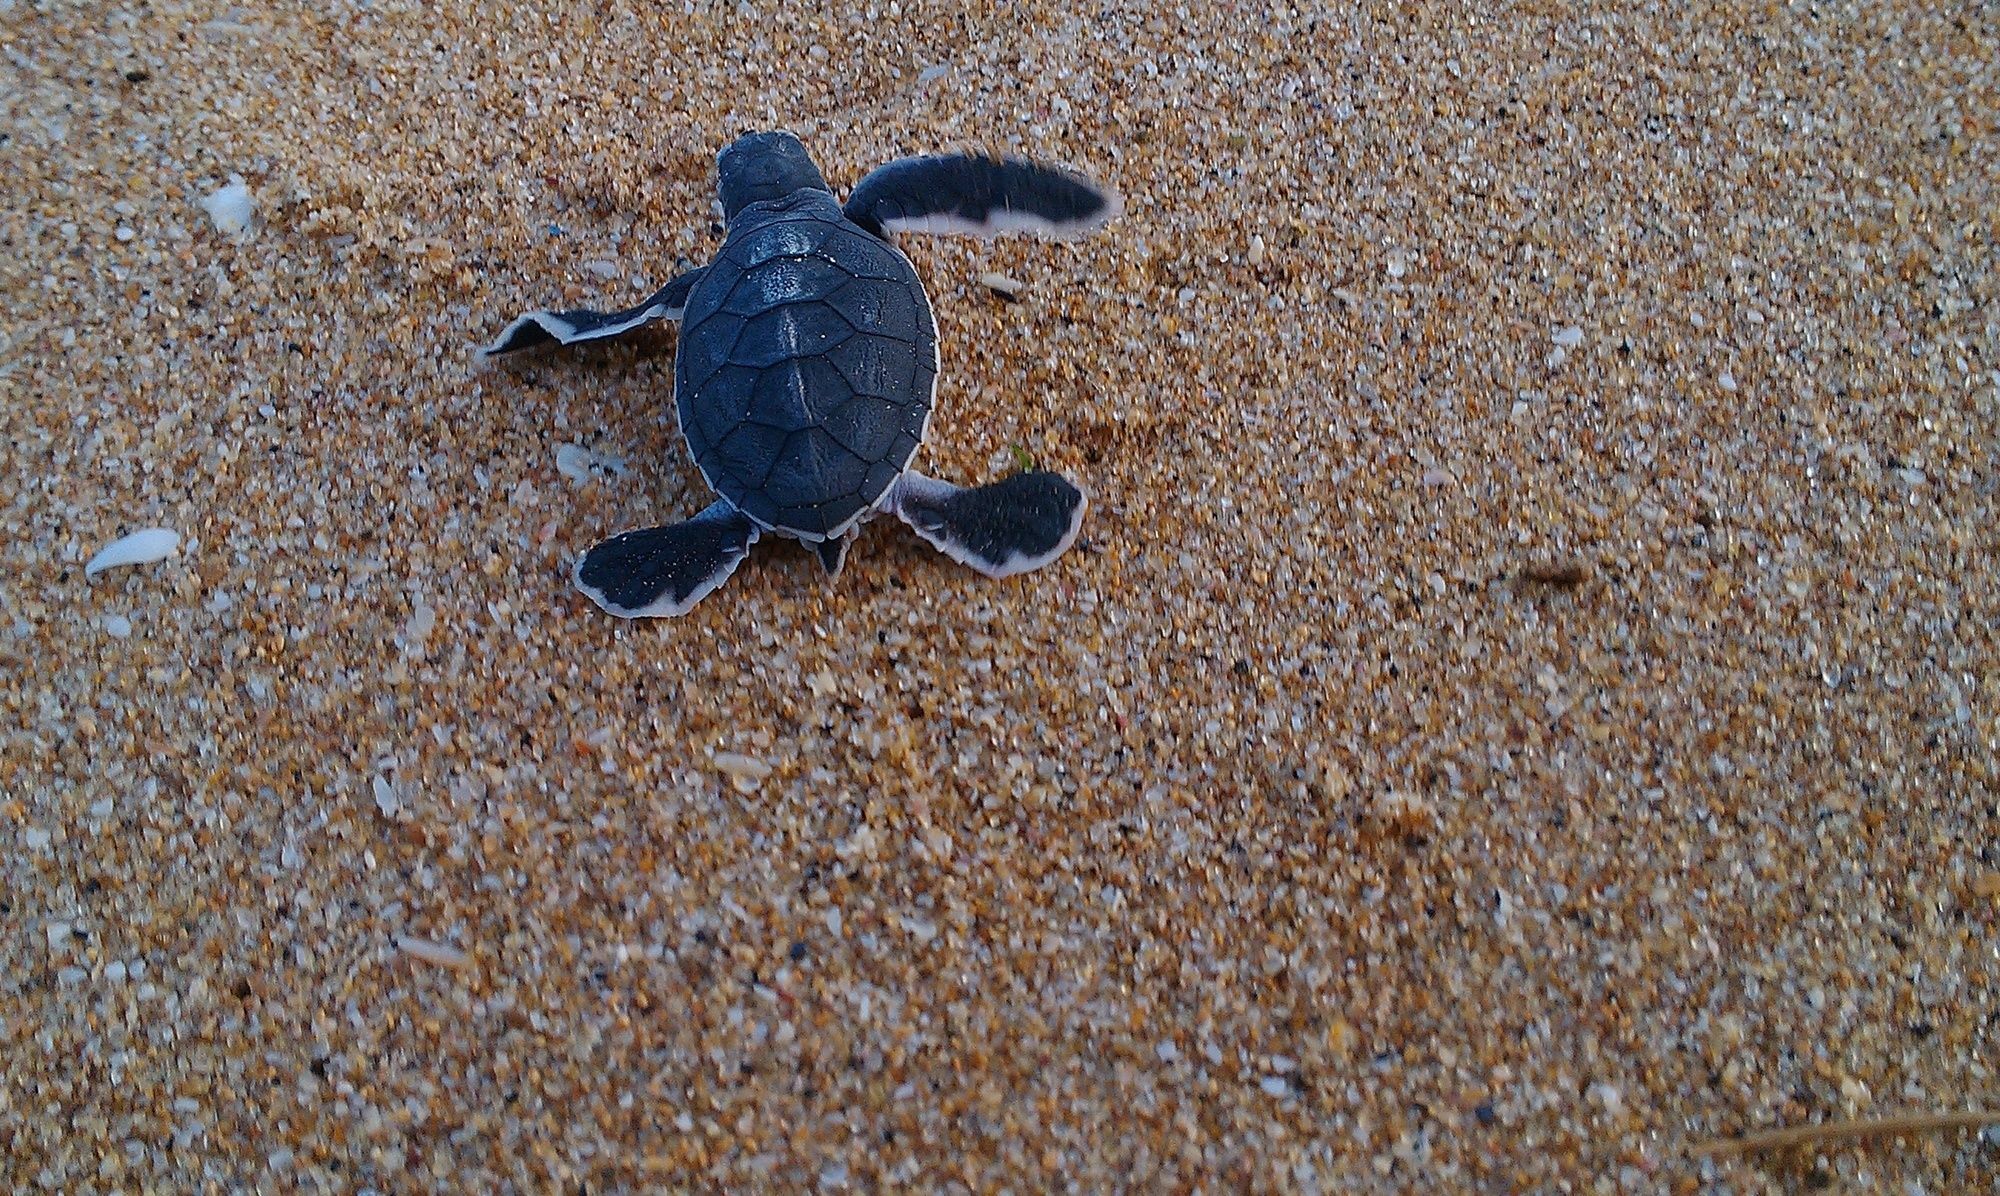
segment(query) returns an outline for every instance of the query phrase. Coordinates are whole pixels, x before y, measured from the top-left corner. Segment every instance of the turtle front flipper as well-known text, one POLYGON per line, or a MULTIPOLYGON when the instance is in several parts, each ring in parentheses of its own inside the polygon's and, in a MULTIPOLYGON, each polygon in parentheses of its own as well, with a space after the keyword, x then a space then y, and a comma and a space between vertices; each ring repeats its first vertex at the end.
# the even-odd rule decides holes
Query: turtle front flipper
POLYGON ((878 168, 863 178, 843 208, 846 218, 874 235, 902 231, 966 234, 991 237, 1012 231, 1062 236, 1092 231, 1115 217, 1121 209, 1119 198, 1107 189, 1067 171, 1018 160, 1002 160, 970 155, 946 155, 900 159, 878 168))
POLYGON ((606 611, 621 618, 664 617, 684 614, 728 578, 760 536, 757 525, 727 502, 718 501, 682 523, 623 532, 592 547, 578 563, 574 576, 578 588, 606 611))
POLYGON ((1058 473, 1032 470, 977 488, 963 488, 908 471, 896 481, 892 499, 895 512, 920 536, 946 555, 991 577, 1002 578, 1040 568, 1065 552, 1077 537, 1088 501, 1081 490, 1058 473))
POLYGON ((701 267, 679 275, 638 305, 610 313, 581 308, 556 312, 539 311, 527 313, 513 321, 494 342, 481 350, 482 356, 494 357, 552 344, 568 345, 587 341, 613 338, 634 331, 658 319, 680 320, 688 297, 708 268, 701 267))

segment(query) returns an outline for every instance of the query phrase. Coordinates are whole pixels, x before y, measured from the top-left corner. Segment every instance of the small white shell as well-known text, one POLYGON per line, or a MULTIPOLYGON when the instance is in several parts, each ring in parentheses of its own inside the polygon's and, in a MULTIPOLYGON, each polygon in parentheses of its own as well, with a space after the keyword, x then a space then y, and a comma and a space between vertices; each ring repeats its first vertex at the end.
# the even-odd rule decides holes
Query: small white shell
POLYGON ((395 934, 394 943, 400 951, 418 960, 438 966, 459 969, 468 968, 472 962, 469 955, 456 947, 409 935, 395 934))
POLYGON ((1017 299, 1025 289, 1025 283, 999 272, 987 272, 980 275, 978 281, 986 288, 1008 299, 1017 299))
POLYGON ((252 196, 240 177, 200 201, 218 231, 225 235, 234 235, 249 227, 253 211, 252 196))
POLYGON ((565 443, 557 448, 556 467, 559 473, 573 481, 582 482, 590 479, 596 470, 623 477, 629 470, 624 460, 606 454, 598 453, 575 444, 565 443))
POLYGON ((747 793, 754 791, 774 771, 769 764, 757 758, 733 752, 717 752, 714 757, 714 765, 729 777, 739 791, 747 793))
POLYGON ((100 572, 118 566, 149 563, 164 559, 172 553, 180 542, 179 534, 169 529, 151 528, 130 534, 106 546, 87 563, 85 570, 87 578, 93 578, 100 572))

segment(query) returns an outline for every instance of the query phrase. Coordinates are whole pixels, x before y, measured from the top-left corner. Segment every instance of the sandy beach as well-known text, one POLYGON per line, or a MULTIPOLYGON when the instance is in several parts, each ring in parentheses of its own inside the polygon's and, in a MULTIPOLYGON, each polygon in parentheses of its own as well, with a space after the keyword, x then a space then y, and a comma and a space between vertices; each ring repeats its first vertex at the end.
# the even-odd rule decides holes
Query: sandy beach
POLYGON ((2000 1131, 1962 1127, 1731 1151, 1743 1133, 2000 1107, 2000 545, 1999 10, 1978 4, 1362 6, 583 4, 0 4, 0 1187, 49 1192, 1205 1191, 1974 1193, 2000 1186, 2000 1131), (830 586, 806 550, 768 538, 725 586, 679 620, 612 620, 571 586, 576 554, 616 530, 686 518, 711 498, 674 424, 672 325, 632 342, 489 365, 474 352, 523 310, 630 304, 721 245, 714 154, 748 128, 796 131, 839 193, 896 156, 976 148, 1069 165, 1118 189, 1123 217, 1088 240, 901 238, 936 306, 944 362, 922 468, 971 486, 1034 463, 1075 477, 1093 497, 1078 547, 1036 574, 988 581, 881 519, 830 586), (153 527, 179 538, 166 558, 85 574, 105 545, 153 527))

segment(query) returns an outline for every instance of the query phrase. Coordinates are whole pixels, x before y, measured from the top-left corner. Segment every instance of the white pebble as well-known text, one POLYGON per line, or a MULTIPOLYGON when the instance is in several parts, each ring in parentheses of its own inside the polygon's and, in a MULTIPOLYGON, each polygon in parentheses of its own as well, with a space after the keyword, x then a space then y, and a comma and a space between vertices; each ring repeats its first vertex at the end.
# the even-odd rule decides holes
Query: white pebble
POLYGON ((1566 326, 1553 333, 1551 337, 1552 343, 1561 348, 1574 348, 1580 345, 1584 339, 1584 331, 1578 326, 1566 326))
POLYGON ((372 778, 371 784, 374 800, 381 814, 386 818, 394 818, 401 807, 393 786, 386 778, 378 774, 372 778))
POLYGON ((1731 372, 1725 371, 1718 376, 1718 384, 1724 391, 1732 393, 1737 391, 1739 385, 1731 372))
POLYGON ((942 77, 950 71, 949 66, 944 64, 934 64, 923 69, 918 75, 916 83, 920 86, 942 77))
POLYGON ((1274 1098, 1286 1096, 1290 1091, 1290 1083, 1282 1076, 1266 1076, 1260 1080, 1260 1087, 1265 1094, 1274 1098))
POLYGON ((112 614, 104 617, 103 624, 106 633, 112 637, 120 639, 128 637, 132 631, 132 625, 129 619, 121 615, 112 614))
POLYGON ((72 934, 72 928, 69 923, 62 921, 52 921, 45 929, 48 946, 52 950, 57 949, 69 940, 72 934))
POLYGON ((58 974, 59 981, 65 985, 74 985, 82 982, 89 975, 85 969, 74 966, 69 966, 61 969, 58 974))
POLYGON ((234 235, 249 227, 253 211, 251 197, 247 186, 239 179, 204 198, 202 204, 218 231, 226 235, 234 235))
POLYGON ((1609 1084, 1600 1082, 1590 1086, 1589 1094, 1607 1113, 1615 1116, 1622 1111, 1622 1095, 1619 1089, 1609 1084))
POLYGON ((1401 279, 1407 275, 1410 264, 1410 252, 1403 249, 1397 249, 1390 252, 1387 259, 1387 273, 1393 279, 1401 279))
POLYGON ((556 468, 561 475, 576 481, 588 480, 591 455, 588 451, 575 444, 565 443, 558 447, 556 457, 556 468))
POLYGON ((621 268, 615 261, 600 259, 584 262, 582 269, 602 279, 609 280, 617 278, 622 273, 621 268))
POLYGON ((402 634, 404 653, 412 655, 420 654, 429 636, 435 627, 436 611, 420 598, 414 606, 411 617, 405 624, 402 634))
POLYGON ((1253 234, 1249 244, 1247 259, 1249 265, 1253 267, 1261 266, 1266 257, 1266 243, 1261 234, 1253 234))
POLYGON ((151 528, 130 534, 111 543, 97 553, 85 566, 86 578, 93 578, 100 572, 118 566, 150 563, 164 559, 178 547, 180 540, 178 533, 164 528, 151 528))
POLYGON ((122 961, 113 961, 106 965, 104 973, 106 979, 111 982, 121 984, 127 979, 128 971, 127 965, 122 961))
POLYGON ((115 807, 114 801, 108 797, 95 801, 90 808, 89 812, 92 817, 100 820, 109 817, 112 813, 115 807))
POLYGON ((120 226, 115 231, 115 239, 121 243, 127 243, 135 239, 136 235, 135 230, 128 226, 120 226))
POLYGON ((31 827, 24 830, 23 837, 25 845, 31 850, 38 851, 48 847, 51 840, 50 832, 40 828, 31 827))

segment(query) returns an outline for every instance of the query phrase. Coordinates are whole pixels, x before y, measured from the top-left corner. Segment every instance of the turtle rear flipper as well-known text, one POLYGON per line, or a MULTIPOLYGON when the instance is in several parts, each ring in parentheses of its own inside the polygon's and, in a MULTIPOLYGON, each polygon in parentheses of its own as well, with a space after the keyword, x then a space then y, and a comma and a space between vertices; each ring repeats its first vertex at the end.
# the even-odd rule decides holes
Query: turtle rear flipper
POLYGON ((622 618, 662 617, 683 615, 728 578, 759 538, 758 526, 727 502, 719 501, 682 523, 623 532, 592 547, 577 565, 574 576, 578 588, 609 613, 622 618))
POLYGON ((580 308, 557 312, 535 311, 521 316, 511 323, 493 343, 480 350, 483 357, 494 357, 552 344, 568 345, 586 341, 614 338, 636 330, 658 319, 680 320, 691 292, 706 270, 704 266, 679 275, 639 304, 613 313, 580 308))
POLYGON ((1071 546, 1079 532, 1087 501, 1082 491, 1058 473, 1034 470, 977 488, 963 488, 909 471, 897 480, 893 496, 894 511, 921 537, 948 556, 990 577, 1001 578, 1034 570, 1056 559, 1071 546))
POLYGON ((1011 231, 1063 236, 1090 232, 1118 215, 1121 205, 1115 194, 1082 177, 1061 170, 1018 160, 1001 160, 971 155, 945 155, 901 159, 881 166, 862 179, 843 208, 846 218, 873 234, 906 231, 994 236, 1011 231))

